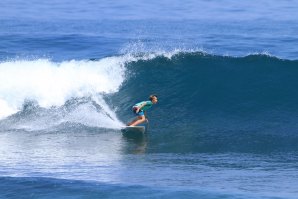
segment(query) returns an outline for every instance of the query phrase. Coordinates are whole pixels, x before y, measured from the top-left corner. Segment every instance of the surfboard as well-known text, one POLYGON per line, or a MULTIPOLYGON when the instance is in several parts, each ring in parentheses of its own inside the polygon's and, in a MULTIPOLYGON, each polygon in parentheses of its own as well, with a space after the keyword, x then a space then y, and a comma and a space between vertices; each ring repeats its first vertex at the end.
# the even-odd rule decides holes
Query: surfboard
POLYGON ((126 127, 122 127, 121 130, 122 133, 131 133, 140 134, 144 134, 145 132, 145 127, 143 126, 124 126, 126 127))

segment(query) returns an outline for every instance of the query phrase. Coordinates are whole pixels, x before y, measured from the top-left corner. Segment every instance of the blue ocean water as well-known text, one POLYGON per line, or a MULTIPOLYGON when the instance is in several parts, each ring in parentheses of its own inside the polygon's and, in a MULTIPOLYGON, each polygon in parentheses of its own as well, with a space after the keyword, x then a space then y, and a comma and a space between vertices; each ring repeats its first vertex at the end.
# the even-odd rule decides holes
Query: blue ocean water
POLYGON ((298 198, 297 172, 298 164, 297 106, 298 42, 298 2, 293 0, 281 1, 264 0, 258 1, 234 1, 230 0, 214 1, 141 0, 107 1, 88 0, 76 2, 68 0, 38 1, 0 0, 0 198, 209 198, 298 198), (156 93, 160 100, 148 113, 148 132, 143 136, 123 136, 119 128, 132 119, 131 106, 139 101, 146 100, 151 93, 156 93))

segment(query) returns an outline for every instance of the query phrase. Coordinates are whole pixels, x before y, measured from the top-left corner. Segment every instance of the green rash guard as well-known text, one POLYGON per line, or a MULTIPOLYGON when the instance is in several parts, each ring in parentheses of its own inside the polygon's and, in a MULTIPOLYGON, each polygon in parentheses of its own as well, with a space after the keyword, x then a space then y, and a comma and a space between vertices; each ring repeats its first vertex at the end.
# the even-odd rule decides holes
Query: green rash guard
POLYGON ((145 111, 152 107, 153 103, 150 101, 144 101, 140 102, 134 105, 134 107, 139 107, 143 105, 145 103, 147 104, 145 106, 140 109, 144 111, 145 111))

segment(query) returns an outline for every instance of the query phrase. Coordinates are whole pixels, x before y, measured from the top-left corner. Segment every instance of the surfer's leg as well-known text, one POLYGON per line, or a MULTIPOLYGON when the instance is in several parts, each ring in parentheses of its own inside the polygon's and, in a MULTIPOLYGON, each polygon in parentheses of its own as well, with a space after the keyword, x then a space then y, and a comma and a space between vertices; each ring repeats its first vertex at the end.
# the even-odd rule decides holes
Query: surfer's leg
POLYGON ((131 122, 126 125, 128 126, 135 126, 142 123, 146 121, 146 116, 145 118, 144 112, 145 111, 141 110, 137 113, 135 113, 137 116, 137 118, 136 118, 131 122))
POLYGON ((138 120, 138 117, 135 118, 135 119, 127 124, 127 126, 129 126, 138 120))
POLYGON ((129 126, 135 126, 142 123, 146 121, 146 119, 144 115, 140 116, 138 116, 137 120, 135 120, 128 125, 129 126))

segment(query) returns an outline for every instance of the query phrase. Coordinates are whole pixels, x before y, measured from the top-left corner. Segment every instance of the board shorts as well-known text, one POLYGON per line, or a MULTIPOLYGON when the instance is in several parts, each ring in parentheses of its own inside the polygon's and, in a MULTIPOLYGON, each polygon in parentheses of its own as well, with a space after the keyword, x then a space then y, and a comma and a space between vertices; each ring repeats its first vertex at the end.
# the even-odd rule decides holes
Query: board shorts
POLYGON ((137 116, 144 116, 144 112, 145 111, 141 110, 137 113, 137 111, 136 113, 137 107, 133 107, 132 109, 134 114, 137 116))

